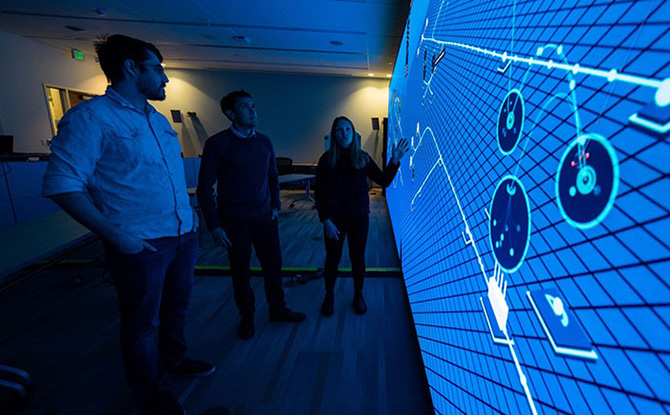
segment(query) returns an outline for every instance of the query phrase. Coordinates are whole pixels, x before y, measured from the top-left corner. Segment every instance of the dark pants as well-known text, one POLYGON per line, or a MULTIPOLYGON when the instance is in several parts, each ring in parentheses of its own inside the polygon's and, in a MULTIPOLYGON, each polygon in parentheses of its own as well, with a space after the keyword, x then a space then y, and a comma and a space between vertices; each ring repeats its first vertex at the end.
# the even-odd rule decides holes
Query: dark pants
POLYGON ((333 218, 333 222, 340 232, 338 241, 325 237, 326 257, 324 275, 326 291, 331 292, 333 291, 336 278, 337 278, 338 266, 341 259, 345 235, 348 241, 349 255, 352 266, 352 274, 354 281, 354 289, 362 292, 365 272, 365 252, 367 240, 369 224, 369 216, 361 216, 363 217, 333 218))
POLYGON ((120 253, 110 245, 106 244, 107 260, 119 298, 120 320, 120 337, 122 352, 128 380, 131 389, 140 395, 150 395, 170 389, 170 381, 164 368, 176 365, 184 357, 187 348, 184 333, 185 320, 190 299, 193 282, 193 271, 197 260, 198 248, 197 232, 191 232, 178 237, 167 237, 146 241, 156 248, 156 252, 145 250, 137 254, 129 255, 120 253))
POLYGON ((249 268, 251 258, 252 244, 255 250, 263 271, 266 299, 271 309, 283 308, 285 305, 281 274, 282 262, 277 220, 271 220, 271 213, 254 218, 222 220, 224 229, 232 245, 228 250, 235 301, 241 316, 252 317, 255 311, 255 298, 250 282, 251 273, 249 268))

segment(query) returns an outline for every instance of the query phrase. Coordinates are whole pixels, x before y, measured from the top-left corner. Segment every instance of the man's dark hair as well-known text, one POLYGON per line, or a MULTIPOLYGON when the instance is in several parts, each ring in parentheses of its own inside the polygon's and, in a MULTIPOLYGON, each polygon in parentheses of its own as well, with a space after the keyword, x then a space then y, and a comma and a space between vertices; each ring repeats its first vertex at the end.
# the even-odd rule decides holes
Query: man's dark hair
POLYGON ((95 43, 95 47, 101 68, 110 82, 118 81, 123 78, 123 66, 125 61, 129 59, 133 60, 138 65, 142 62, 150 58, 148 52, 153 52, 158 58, 161 63, 164 59, 156 46, 150 43, 123 35, 115 34, 117 35, 105 36, 95 43))
POLYGON ((229 109, 234 111, 234 107, 238 99, 243 98, 252 98, 252 96, 247 92, 243 90, 238 90, 240 91, 235 91, 231 92, 222 98, 220 102, 220 106, 222 111, 227 118, 232 121, 232 120, 226 113, 229 109))

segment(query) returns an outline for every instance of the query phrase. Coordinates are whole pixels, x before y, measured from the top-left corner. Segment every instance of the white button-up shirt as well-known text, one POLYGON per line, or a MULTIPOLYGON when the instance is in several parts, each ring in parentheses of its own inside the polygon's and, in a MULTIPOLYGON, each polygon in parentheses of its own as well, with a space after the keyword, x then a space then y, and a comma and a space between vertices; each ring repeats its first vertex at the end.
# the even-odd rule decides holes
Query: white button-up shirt
POLYGON ((166 118, 147 103, 143 112, 139 111, 109 86, 105 95, 93 98, 74 107, 63 117, 58 126, 58 133, 52 143, 52 152, 44 178, 42 191, 44 196, 73 192, 87 192, 103 215, 126 233, 144 239, 151 239, 184 234, 196 228, 195 215, 189 202, 180 145, 177 135, 166 118))

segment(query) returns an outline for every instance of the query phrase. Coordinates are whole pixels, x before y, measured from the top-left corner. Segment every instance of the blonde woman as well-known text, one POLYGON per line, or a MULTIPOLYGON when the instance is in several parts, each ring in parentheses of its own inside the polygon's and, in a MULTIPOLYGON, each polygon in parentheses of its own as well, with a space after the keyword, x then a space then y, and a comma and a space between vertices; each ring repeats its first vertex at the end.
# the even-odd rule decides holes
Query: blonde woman
POLYGON ((353 123, 348 118, 341 116, 334 120, 331 129, 330 149, 321 156, 318 165, 316 179, 316 203, 320 221, 323 223, 326 249, 325 280, 325 295, 321 310, 323 316, 332 316, 334 312, 334 286, 341 257, 345 237, 347 238, 354 282, 353 308, 357 314, 362 315, 368 311, 362 292, 365 272, 365 253, 369 223, 369 179, 386 188, 391 183, 399 167, 400 161, 409 149, 407 140, 403 139, 393 147, 391 160, 385 170, 381 170, 367 153, 361 149, 360 136, 356 133, 353 123))

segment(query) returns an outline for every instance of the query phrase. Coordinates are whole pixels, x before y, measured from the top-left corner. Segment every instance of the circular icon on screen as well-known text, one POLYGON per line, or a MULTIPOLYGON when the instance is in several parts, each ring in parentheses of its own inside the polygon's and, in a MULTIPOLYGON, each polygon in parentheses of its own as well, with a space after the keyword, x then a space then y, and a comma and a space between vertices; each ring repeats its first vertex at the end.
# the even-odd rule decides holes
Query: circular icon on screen
POLYGON ((523 263, 529 246, 531 221, 529 201, 524 187, 517 177, 509 175, 504 177, 497 185, 491 202, 489 224, 489 239, 494 256, 502 269, 508 273, 515 272, 523 263))
POLYGON ((597 134, 584 134, 571 143, 561 158, 557 172, 556 189, 557 202, 562 215, 571 226, 582 229, 586 229, 596 226, 606 217, 613 205, 618 190, 619 178, 619 170, 617 158, 613 148, 606 139, 597 134))
POLYGON ((525 114, 525 105, 520 90, 514 89, 507 94, 502 103, 499 112, 497 126, 497 141, 500 151, 505 155, 512 153, 518 144, 523 129, 525 114))

